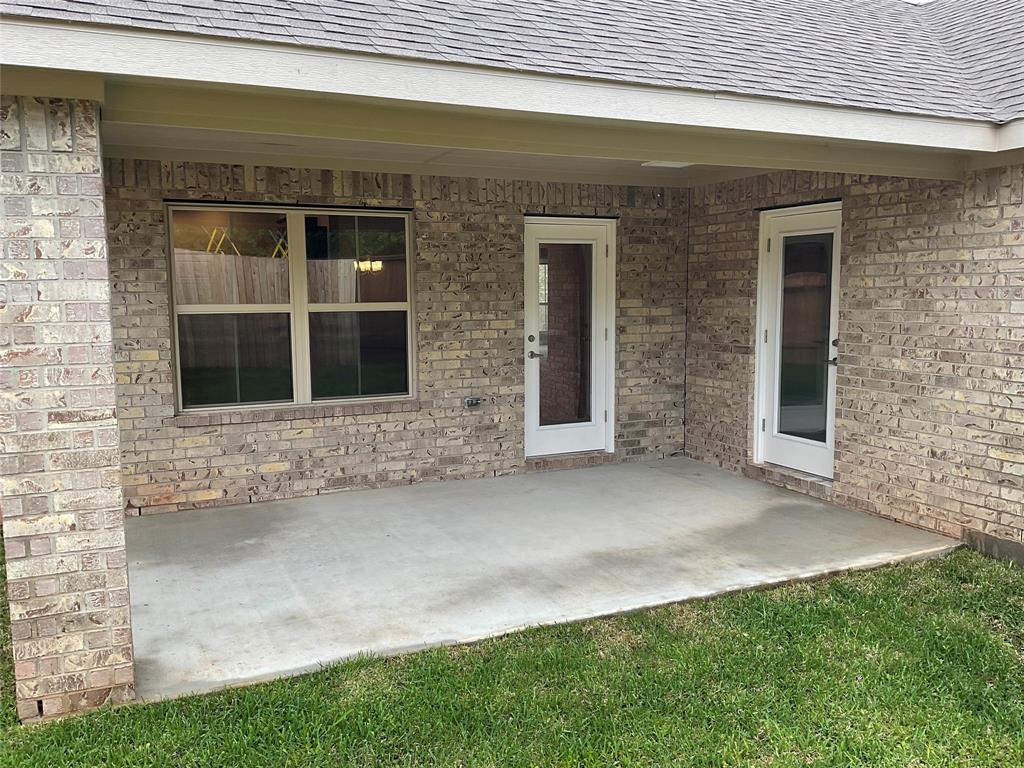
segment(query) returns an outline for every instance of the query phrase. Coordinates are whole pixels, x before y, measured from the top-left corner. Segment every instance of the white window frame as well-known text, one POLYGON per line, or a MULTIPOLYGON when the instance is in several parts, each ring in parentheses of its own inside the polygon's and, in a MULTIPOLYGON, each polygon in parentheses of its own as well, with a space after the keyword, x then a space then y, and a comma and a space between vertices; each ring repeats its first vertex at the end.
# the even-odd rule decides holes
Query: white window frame
POLYGON ((409 212, 371 208, 330 208, 202 203, 173 203, 166 206, 170 307, 176 411, 180 413, 217 412, 302 406, 320 406, 413 400, 416 396, 416 346, 413 298, 413 253, 409 212), (187 210, 274 213, 285 216, 288 245, 290 304, 206 304, 178 305, 174 297, 175 265, 173 234, 173 212, 187 210), (206 314, 287 313, 290 319, 290 330, 293 398, 289 400, 184 407, 182 397, 178 320, 181 314, 206 314), (404 222, 405 240, 406 300, 402 302, 369 302, 309 304, 306 264, 305 219, 308 215, 383 217, 401 218, 404 222), (406 311, 407 393, 370 396, 312 399, 309 345, 309 312, 360 312, 383 311, 406 311))

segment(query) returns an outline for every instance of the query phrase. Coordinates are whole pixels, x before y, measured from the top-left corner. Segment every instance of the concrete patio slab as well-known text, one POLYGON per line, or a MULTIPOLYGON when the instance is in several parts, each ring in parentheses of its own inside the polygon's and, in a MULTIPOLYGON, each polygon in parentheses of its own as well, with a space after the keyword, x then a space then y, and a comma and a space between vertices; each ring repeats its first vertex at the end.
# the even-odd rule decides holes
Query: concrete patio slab
POLYGON ((683 458, 583 469, 352 492, 129 520, 127 527, 138 696, 150 700, 296 673, 361 653, 392 654, 443 644, 472 641, 530 626, 574 620, 840 571, 941 554, 957 546, 950 539, 837 507, 683 458))

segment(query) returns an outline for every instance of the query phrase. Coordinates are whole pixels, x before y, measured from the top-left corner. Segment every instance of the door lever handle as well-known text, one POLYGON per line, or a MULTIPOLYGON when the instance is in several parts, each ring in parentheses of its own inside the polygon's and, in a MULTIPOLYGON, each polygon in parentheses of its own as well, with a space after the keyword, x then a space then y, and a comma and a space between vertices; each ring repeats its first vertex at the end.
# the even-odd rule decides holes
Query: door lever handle
POLYGON ((838 358, 831 358, 833 359, 828 359, 826 362, 827 365, 837 366, 838 364, 838 358))
POLYGON ((544 355, 531 350, 527 353, 527 357, 531 359, 538 358, 542 358, 544 355))

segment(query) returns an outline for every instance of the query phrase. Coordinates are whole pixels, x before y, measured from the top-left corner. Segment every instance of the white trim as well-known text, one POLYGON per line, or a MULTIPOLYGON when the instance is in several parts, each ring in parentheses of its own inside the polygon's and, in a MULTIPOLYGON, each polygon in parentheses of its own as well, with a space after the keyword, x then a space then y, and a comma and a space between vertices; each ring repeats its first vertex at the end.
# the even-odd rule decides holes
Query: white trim
POLYGON ((606 243, 606 289, 605 293, 607 338, 605 350, 606 404, 607 413, 606 424, 606 443, 605 452, 615 454, 617 382, 616 376, 617 322, 616 304, 617 290, 617 222, 611 219, 608 223, 608 231, 606 243))
POLYGON ((476 109, 513 110, 546 114, 746 131, 971 151, 990 152, 1014 147, 1000 146, 998 127, 989 121, 917 115, 663 87, 499 70, 476 66, 419 61, 281 44, 5 17, 4 44, 0 52, 2 64, 99 72, 117 76, 140 77, 408 101, 434 104, 476 109))
POLYGON ((287 216, 287 223, 290 278, 290 295, 294 309, 293 315, 292 340, 294 374, 293 395, 297 403, 312 403, 311 380, 311 358, 309 348, 308 288, 305 231, 306 211, 288 211, 287 216), (302 254, 302 258, 292 258, 292 254, 302 254))
POLYGON ((294 304, 184 304, 175 306, 175 313, 179 315, 192 314, 235 314, 258 313, 287 313, 292 311, 294 304))
POLYGON ((405 311, 408 307, 408 302, 367 302, 363 303, 307 303, 308 312, 338 312, 357 311, 361 312, 384 311, 405 311))
MULTIPOLYGON (((776 355, 767 346, 777 339, 773 330, 778 329, 780 308, 772 289, 779 287, 769 277, 768 270, 774 265, 781 252, 781 242, 775 242, 770 246, 770 240, 780 241, 782 237, 775 230, 775 222, 823 214, 836 214, 837 221, 832 225, 811 225, 807 232, 833 231, 833 276, 831 288, 830 322, 834 334, 838 334, 840 272, 842 263, 842 202, 833 202, 762 211, 759 218, 759 237, 756 321, 754 345, 755 355, 755 391, 752 428, 754 432, 753 460, 756 464, 770 461, 766 448, 769 433, 774 429, 774 416, 768 394, 774 389, 769 377, 778 373, 776 355)), ((833 395, 827 408, 827 442, 821 449, 834 453, 836 403, 833 395)), ((814 471, 803 466, 785 465, 830 479, 834 473, 834 460, 831 467, 820 466, 814 471)), ((828 391, 833 394, 836 390, 837 366, 828 366, 828 391)), ((808 441, 792 438, 795 450, 808 441)), ((790 439, 786 436, 776 435, 776 439, 790 439)))
POLYGON ((593 258, 595 263, 593 293, 600 297, 601 311, 592 318, 592 342, 596 355, 604 365, 593 368, 592 392, 597 391, 592 404, 594 420, 582 424, 541 426, 532 423, 533 418, 529 401, 531 374, 528 360, 524 359, 524 406, 525 454, 529 458, 592 450, 602 450, 607 453, 615 453, 616 396, 615 351, 617 342, 616 325, 616 220, 590 217, 562 217, 528 216, 524 218, 525 277, 524 304, 524 356, 537 344, 527 341, 531 326, 530 305, 538 301, 536 282, 529 273, 530 255, 540 242, 588 243, 594 246, 593 258), (586 432, 591 435, 585 444, 580 443, 564 450, 551 450, 547 447, 534 445, 538 440, 530 433, 556 432, 568 434, 586 432), (593 429, 603 421, 600 441, 593 440, 593 429), (604 258, 600 253, 603 244, 604 258), (603 270, 596 267, 603 263, 603 270))
POLYGON ((410 215, 405 212, 367 208, 284 207, 271 205, 242 205, 212 201, 166 204, 168 271, 176 413, 185 413, 234 411, 239 409, 354 404, 412 400, 416 395, 416 345, 413 298, 413 253, 410 215), (178 210, 199 210, 235 212, 262 212, 284 214, 286 218, 289 265, 289 304, 200 304, 176 305, 174 294, 173 215, 178 210), (182 395, 178 317, 185 315, 247 314, 248 313, 288 314, 290 324, 293 398, 288 400, 183 407, 182 395), (406 257, 405 262, 406 302, 309 304, 306 265, 305 217, 309 215, 325 215, 402 218, 404 222, 406 257), (312 398, 308 313, 331 311, 405 311, 406 317, 407 393, 319 399, 312 398))
POLYGON ((997 151, 1007 151, 1024 149, 1024 118, 1020 118, 1001 125, 998 129, 997 134, 997 151))

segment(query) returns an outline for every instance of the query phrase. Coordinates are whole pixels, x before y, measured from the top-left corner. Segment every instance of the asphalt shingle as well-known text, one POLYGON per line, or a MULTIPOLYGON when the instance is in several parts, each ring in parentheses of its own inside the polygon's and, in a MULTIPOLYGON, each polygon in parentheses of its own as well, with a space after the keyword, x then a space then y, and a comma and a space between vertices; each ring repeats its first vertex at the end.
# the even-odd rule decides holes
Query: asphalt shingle
POLYGON ((883 110, 1004 122, 1024 115, 1024 0, 937 0, 921 6, 901 0, 403 0, 368 2, 361 0, 266 0, 260 3, 226 0, 112 0, 0 0, 0 12, 5 14, 186 32, 535 72, 824 103, 883 110))

